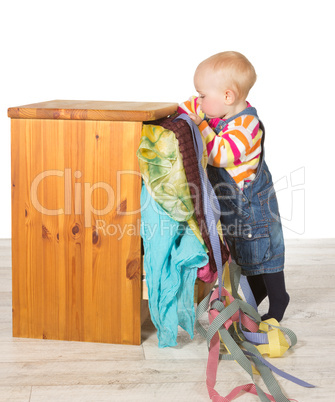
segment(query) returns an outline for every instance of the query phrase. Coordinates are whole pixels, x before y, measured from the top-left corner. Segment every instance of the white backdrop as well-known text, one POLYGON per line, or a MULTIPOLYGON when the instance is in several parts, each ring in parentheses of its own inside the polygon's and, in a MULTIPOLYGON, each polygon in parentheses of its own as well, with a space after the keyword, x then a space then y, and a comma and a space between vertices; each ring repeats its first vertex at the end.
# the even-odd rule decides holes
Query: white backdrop
POLYGON ((266 0, 163 1, 63 0, 54 1, 40 0, 1 2, 0 11, 1 70, 0 79, 0 153, 1 179, 0 238, 11 238, 10 205, 10 120, 7 116, 7 107, 56 99, 70 99, 128 101, 163 101, 180 102, 195 94, 193 86, 193 73, 198 63, 212 54, 226 50, 236 50, 245 54, 255 66, 258 79, 247 100, 256 108, 267 129, 266 156, 276 187, 286 238, 318 238, 335 237, 333 231, 334 215, 330 208, 334 205, 332 171, 334 148, 333 105, 335 61, 334 52, 335 31, 333 17, 333 2, 325 0, 314 1, 284 0, 277 2, 266 0))

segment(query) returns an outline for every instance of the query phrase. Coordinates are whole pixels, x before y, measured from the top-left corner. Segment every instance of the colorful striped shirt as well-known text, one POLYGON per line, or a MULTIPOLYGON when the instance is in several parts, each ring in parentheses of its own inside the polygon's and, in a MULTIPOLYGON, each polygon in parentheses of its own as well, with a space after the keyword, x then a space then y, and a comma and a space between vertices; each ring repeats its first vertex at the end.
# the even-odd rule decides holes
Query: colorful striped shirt
MULTIPOLYGON (((224 167, 242 190, 246 181, 249 182, 255 178, 261 152, 261 142, 263 133, 259 126, 259 120, 254 116, 245 114, 229 122, 217 135, 213 130, 222 119, 218 118, 210 119, 208 122, 204 120, 199 124, 199 129, 206 143, 208 158, 208 164, 217 167, 224 167)), ((193 97, 180 105, 178 111, 180 113, 195 113, 204 119, 204 114, 197 103, 198 97, 193 97)))

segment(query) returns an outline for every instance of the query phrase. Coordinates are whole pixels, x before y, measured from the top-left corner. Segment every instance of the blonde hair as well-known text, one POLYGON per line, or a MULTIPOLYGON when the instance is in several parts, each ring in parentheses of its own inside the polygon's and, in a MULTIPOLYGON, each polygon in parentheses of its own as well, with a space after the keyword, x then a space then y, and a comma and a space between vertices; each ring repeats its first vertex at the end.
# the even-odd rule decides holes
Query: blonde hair
POLYGON ((225 86, 230 88, 221 88, 224 89, 230 89, 234 91, 238 99, 246 99, 250 90, 256 81, 257 77, 254 67, 245 56, 238 52, 232 51, 226 51, 214 55, 206 59, 198 65, 197 70, 204 68, 209 68, 216 72, 220 73, 225 82, 225 86))

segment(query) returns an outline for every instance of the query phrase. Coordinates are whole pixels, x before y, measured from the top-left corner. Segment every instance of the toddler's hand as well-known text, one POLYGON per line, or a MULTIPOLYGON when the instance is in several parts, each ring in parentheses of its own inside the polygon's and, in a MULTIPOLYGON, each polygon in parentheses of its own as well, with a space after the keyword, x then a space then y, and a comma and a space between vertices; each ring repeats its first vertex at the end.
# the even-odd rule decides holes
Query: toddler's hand
POLYGON ((189 116, 194 123, 198 126, 203 120, 204 119, 200 119, 202 118, 196 114, 192 113, 190 113, 189 116))

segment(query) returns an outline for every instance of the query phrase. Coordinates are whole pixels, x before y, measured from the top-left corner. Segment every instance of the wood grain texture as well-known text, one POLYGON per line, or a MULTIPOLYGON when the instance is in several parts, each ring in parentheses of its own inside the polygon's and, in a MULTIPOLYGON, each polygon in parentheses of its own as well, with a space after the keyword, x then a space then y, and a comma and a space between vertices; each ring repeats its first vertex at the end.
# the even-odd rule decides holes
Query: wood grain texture
POLYGON ((141 183, 136 155, 140 136, 142 123, 72 120, 12 119, 12 204, 13 336, 22 337, 134 344, 139 344, 141 340, 140 325, 141 273, 140 252, 140 191, 141 183))
POLYGON ((136 121, 141 122, 155 120, 174 113, 178 107, 178 103, 148 102, 126 102, 102 101, 67 100, 55 100, 8 108, 8 116, 12 118, 37 119, 89 120, 116 121, 136 121))

